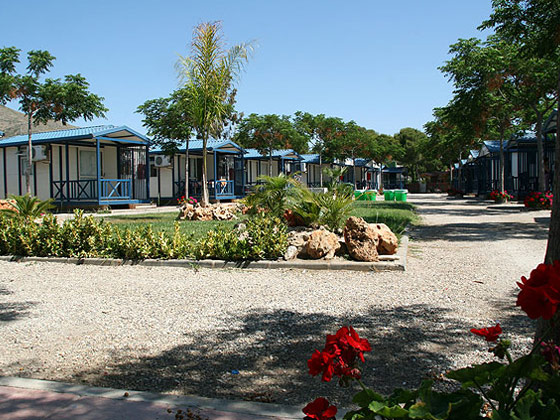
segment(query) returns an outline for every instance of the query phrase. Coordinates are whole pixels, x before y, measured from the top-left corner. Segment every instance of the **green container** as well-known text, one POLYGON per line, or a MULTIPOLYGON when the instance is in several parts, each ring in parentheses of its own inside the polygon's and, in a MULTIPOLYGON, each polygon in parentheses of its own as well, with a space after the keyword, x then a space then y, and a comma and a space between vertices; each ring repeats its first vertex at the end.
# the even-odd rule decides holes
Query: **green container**
POLYGON ((368 199, 366 193, 364 192, 358 191, 354 191, 354 193, 356 200, 360 201, 364 201, 368 199))
POLYGON ((370 201, 376 201, 376 192, 374 191, 366 191, 367 199, 370 201))
POLYGON ((392 191, 388 190, 384 192, 384 195, 385 201, 392 201, 396 198, 395 197, 394 191, 392 191))
POLYGON ((407 192, 405 191, 396 191, 395 194, 395 200, 401 202, 406 202, 407 200, 407 192))

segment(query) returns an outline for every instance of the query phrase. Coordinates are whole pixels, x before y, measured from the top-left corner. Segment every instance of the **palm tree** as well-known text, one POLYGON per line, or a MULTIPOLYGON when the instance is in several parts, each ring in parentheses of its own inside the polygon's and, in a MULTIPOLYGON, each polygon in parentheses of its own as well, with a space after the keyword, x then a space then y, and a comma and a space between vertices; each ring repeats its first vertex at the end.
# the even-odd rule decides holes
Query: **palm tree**
POLYGON ((27 194, 23 196, 19 196, 11 195, 9 203, 12 207, 0 210, 0 213, 8 217, 21 218, 29 220, 34 220, 49 212, 56 207, 52 204, 53 198, 43 201, 37 197, 27 194))
POLYGON ((189 92, 192 105, 191 124, 197 132, 197 136, 203 141, 202 202, 204 206, 209 204, 209 199, 207 177, 207 142, 210 136, 219 137, 223 130, 226 119, 232 112, 236 93, 234 86, 253 48, 251 43, 238 44, 226 50, 222 32, 221 22, 207 22, 199 25, 194 29, 190 57, 180 57, 176 67, 181 81, 189 92))

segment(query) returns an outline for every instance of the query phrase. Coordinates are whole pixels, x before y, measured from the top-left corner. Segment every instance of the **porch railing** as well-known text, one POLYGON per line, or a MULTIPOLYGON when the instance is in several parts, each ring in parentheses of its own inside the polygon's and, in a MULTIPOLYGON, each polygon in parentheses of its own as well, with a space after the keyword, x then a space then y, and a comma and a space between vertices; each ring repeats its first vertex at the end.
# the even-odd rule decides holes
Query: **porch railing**
POLYGON ((97 200, 97 180, 93 179, 94 180, 70 180, 54 181, 52 182, 53 188, 53 199, 60 202, 82 200, 86 201, 89 200, 97 200))
MULTIPOLYGON (((208 181, 208 189, 210 198, 232 197, 235 196, 235 181, 231 180, 220 180, 216 181, 208 181)), ((191 180, 189 183, 189 195, 195 197, 201 197, 202 193, 202 185, 200 182, 191 180)), ((175 196, 181 197, 184 193, 185 180, 175 181, 175 196)))
POLYGON ((220 180, 216 181, 211 181, 208 183, 210 191, 210 195, 215 195, 216 198, 225 197, 230 197, 234 196, 234 181, 232 180, 228 181, 224 180, 220 180))
MULTIPOLYGON (((98 201, 97 182, 96 178, 87 180, 72 180, 52 181, 53 189, 53 197, 55 202, 84 201, 98 201)), ((119 200, 131 198, 131 180, 127 179, 100 179, 100 187, 101 193, 99 197, 102 200, 119 200)))
POLYGON ((100 179, 100 187, 101 191, 100 198, 101 200, 120 199, 131 199, 131 180, 127 179, 100 179))

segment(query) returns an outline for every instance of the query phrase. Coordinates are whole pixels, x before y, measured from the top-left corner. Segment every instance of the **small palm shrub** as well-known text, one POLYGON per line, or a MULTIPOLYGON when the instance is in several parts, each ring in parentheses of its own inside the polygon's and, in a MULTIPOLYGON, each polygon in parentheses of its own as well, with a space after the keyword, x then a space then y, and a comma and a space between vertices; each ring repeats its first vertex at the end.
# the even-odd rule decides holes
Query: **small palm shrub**
POLYGON ((50 199, 43 201, 37 197, 27 194, 23 196, 11 195, 10 194, 8 203, 12 206, 9 208, 5 208, 0 210, 5 216, 10 217, 25 218, 23 219, 33 220, 43 216, 56 207, 52 203, 54 199, 50 199))
POLYGON ((289 206, 297 193, 294 187, 300 185, 292 175, 288 176, 283 173, 278 176, 273 177, 269 176, 261 176, 256 180, 260 183, 255 186, 253 192, 244 199, 245 204, 255 212, 259 209, 263 209, 275 217, 281 217, 289 206))

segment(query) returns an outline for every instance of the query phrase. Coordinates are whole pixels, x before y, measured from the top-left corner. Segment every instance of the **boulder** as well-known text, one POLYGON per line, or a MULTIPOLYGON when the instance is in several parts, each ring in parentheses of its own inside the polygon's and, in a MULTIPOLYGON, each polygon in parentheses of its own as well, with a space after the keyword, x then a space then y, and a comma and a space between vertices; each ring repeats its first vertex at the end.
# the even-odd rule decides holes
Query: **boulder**
POLYGON ((352 216, 347 219, 344 231, 344 237, 348 252, 351 257, 359 261, 366 261, 370 262, 379 260, 377 248, 379 241, 377 232, 366 222, 361 218, 352 216))
POLYGON ((293 245, 289 245, 286 250, 283 257, 286 261, 294 259, 297 257, 299 252, 297 247, 293 245))
POLYGON ((333 259, 340 246, 338 237, 333 233, 326 230, 316 230, 309 235, 309 238, 305 244, 303 251, 306 255, 308 257, 312 259, 318 259, 322 258, 327 259, 333 259))
POLYGON ((305 244, 308 240, 310 235, 310 232, 306 231, 299 231, 293 230, 295 231, 290 231, 288 234, 288 244, 294 246, 300 251, 302 250, 305 244))
POLYGON ((213 216, 211 207, 195 207, 193 211, 193 215, 192 220, 195 220, 208 221, 213 219, 213 216))
POLYGON ((392 255, 396 253, 398 248, 398 240, 397 236, 393 233, 387 225, 382 223, 368 225, 378 234, 379 243, 377 248, 380 255, 392 255))

